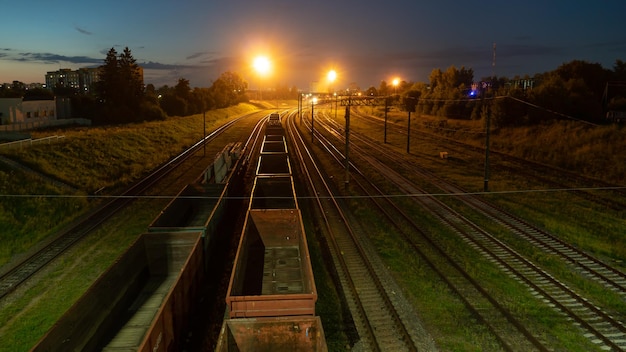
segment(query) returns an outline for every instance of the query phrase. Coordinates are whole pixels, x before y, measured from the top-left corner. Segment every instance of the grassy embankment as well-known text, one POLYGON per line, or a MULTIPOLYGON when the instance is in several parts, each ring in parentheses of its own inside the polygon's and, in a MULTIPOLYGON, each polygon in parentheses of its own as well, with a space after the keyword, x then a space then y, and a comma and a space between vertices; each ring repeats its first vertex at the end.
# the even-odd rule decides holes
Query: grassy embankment
MULTIPOLYGON (((61 181, 79 190, 74 192, 47 184, 31 173, 3 167, 0 172, 0 236, 2 243, 0 254, 0 266, 10 262, 90 208, 97 199, 86 197, 98 190, 104 194, 114 193, 201 138, 203 129, 202 114, 183 118, 173 118, 163 121, 112 127, 72 128, 61 130, 32 132, 35 139, 49 135, 65 135, 64 139, 52 145, 39 145, 19 151, 4 152, 5 155, 38 172, 61 181)), ((18 288, 19 292, 11 302, 3 301, 0 310, 0 351, 24 351, 29 349, 104 269, 110 265, 144 229, 166 202, 161 207, 148 200, 138 200, 132 204, 130 210, 118 215, 90 237, 90 241, 78 245, 74 250, 75 256, 61 258, 55 267, 39 274, 42 279, 33 284, 18 288)), ((236 107, 207 112, 207 132, 224 123, 228 118, 259 109, 251 104, 243 104, 236 107)))
MULTIPOLYGON (((57 144, 36 147, 11 155, 35 170, 47 174, 81 190, 68 197, 54 197, 54 195, 67 195, 67 190, 48 185, 27 173, 6 168, 0 169, 0 194, 13 196, 0 198, 0 233, 4 245, 0 249, 0 266, 65 224, 92 204, 85 196, 103 188, 105 193, 122 187, 201 137, 202 115, 185 118, 176 118, 166 121, 118 127, 37 132, 34 137, 63 133, 67 139, 57 144), (52 197, 29 197, 44 194, 52 197)), ((133 220, 121 219, 122 227, 102 229, 97 247, 105 247, 96 253, 93 245, 84 248, 83 263, 69 262, 52 273, 49 282, 25 289, 22 298, 0 309, 0 335, 4 341, 7 336, 10 350, 27 350, 68 306, 88 287, 88 282, 119 255, 120 249, 106 248, 107 243, 116 243, 124 249, 154 216, 154 208, 138 202, 127 214, 133 214, 133 220), (46 291, 61 298, 53 305, 45 301, 39 302, 39 294, 46 291), (84 281, 67 283, 68 276, 86 277, 84 281), (103 259, 97 261, 89 259, 98 256, 103 259)), ((624 130, 614 127, 594 128, 570 122, 528 128, 495 130, 492 136, 492 145, 494 149, 568 169, 577 168, 586 174, 623 185, 625 170, 624 130)), ((624 246, 619 245, 626 226, 611 215, 594 215, 560 197, 538 197, 532 194, 500 195, 494 193, 493 198, 521 212, 578 243, 616 261, 626 259, 624 246), (606 238, 597 240, 603 234, 606 238)), ((406 285, 424 282, 425 272, 406 268, 414 262, 397 260, 406 249, 387 244, 383 250, 393 269, 403 275, 406 285)), ((480 167, 469 170, 433 158, 428 164, 435 169, 439 167, 450 177, 459 179, 463 185, 482 185, 480 167)), ((459 131, 476 131, 482 129, 479 121, 450 121, 446 136, 479 145, 485 141, 478 134, 459 131)), ((469 343, 452 339, 461 329, 470 330, 458 321, 441 328, 448 347, 467 349, 469 343)), ((516 180, 507 175, 492 174, 491 188, 495 191, 516 188, 516 180)), ((208 129, 223 122, 225 114, 232 116, 247 110, 249 106, 235 111, 218 111, 207 114, 208 129)), ((428 296, 434 302, 441 300, 442 288, 434 285, 421 287, 420 303, 424 304, 428 296)), ((459 307, 450 302, 450 306, 431 311, 434 316, 454 316, 459 307)), ((486 337, 471 331, 465 334, 479 340, 486 337)), ((400 114, 391 118, 402 124, 406 116, 400 114)), ((402 151, 404 142, 400 137, 396 142, 402 151)), ((474 267, 480 265, 468 257, 474 267)), ((524 305, 521 309, 535 310, 524 305)), ((463 340, 464 333, 455 337, 463 340)), ((480 270, 485 274, 489 268, 480 270)))
MULTIPOLYGON (((496 162, 492 167, 489 199, 528 219, 569 242, 622 268, 626 259, 626 248, 621 245, 626 228, 623 211, 607 209, 568 192, 551 189, 537 181, 499 168, 496 162)), ((617 126, 594 126, 573 122, 559 122, 534 127, 494 130, 491 137, 492 149, 575 172, 624 187, 625 131, 617 126)), ((474 319, 462 313, 463 309, 419 260, 405 248, 392 239, 396 237, 383 225, 368 220, 367 229, 373 229, 371 235, 381 253, 422 313, 427 324, 433 326, 436 339, 443 349, 470 350, 481 344, 484 348, 493 348, 492 343, 476 324, 467 324, 474 319)), ((443 235, 448 231, 427 216, 417 214, 421 224, 431 233, 436 233, 449 251, 453 251, 470 272, 496 296, 500 296, 512 312, 523 318, 530 327, 543 333, 558 348, 583 351, 595 347, 578 335, 572 335, 572 326, 535 300, 523 286, 513 282, 487 262, 480 258, 463 243, 455 243, 454 236, 443 235)), ((568 266, 556 258, 528 245, 488 219, 475 215, 452 197, 441 197, 476 223, 510 243, 527 257, 537 262, 559 279, 601 305, 616 316, 625 316, 626 307, 622 299, 594 282, 574 274, 568 266)), ((448 161, 440 159, 437 152, 445 147, 445 142, 422 141, 415 137, 410 144, 413 157, 407 157, 407 161, 417 163, 471 191, 482 191, 483 171, 482 155, 456 150, 448 161)), ((449 121, 445 129, 425 128, 424 121, 437 121, 437 118, 419 117, 412 121, 412 128, 479 146, 485 145, 481 121, 449 121)), ((400 154, 405 154, 406 136, 389 134, 387 143, 400 154)), ((351 128, 382 140, 381 130, 355 120, 351 128)), ((406 126, 406 114, 390 115, 390 121, 406 126)), ((369 212, 355 203, 354 210, 363 213, 369 212)), ((365 214, 362 219, 375 219, 374 214, 365 214)))

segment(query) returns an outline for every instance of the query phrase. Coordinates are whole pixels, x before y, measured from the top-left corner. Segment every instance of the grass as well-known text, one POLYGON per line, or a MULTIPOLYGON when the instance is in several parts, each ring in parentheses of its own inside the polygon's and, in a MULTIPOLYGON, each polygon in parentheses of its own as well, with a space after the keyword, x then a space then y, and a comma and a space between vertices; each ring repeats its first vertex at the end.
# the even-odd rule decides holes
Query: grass
MULTIPOLYGON (((125 126, 44 131, 33 133, 34 138, 57 134, 67 138, 54 144, 3 153, 35 170, 80 189, 77 193, 47 183, 27 173, 0 166, 0 267, 94 205, 85 195, 97 191, 113 193, 200 138, 203 122, 201 114, 196 116, 125 126)), ((137 202, 127 217, 117 218, 115 227, 104 228, 95 235, 92 245, 76 247, 80 261, 67 259, 46 279, 27 289, 15 301, 0 307, 0 321, 1 351, 27 351, 65 310, 146 226, 162 206, 137 202), (47 300, 40 293, 50 293, 47 300)), ((375 217, 366 206, 354 204, 354 208, 370 233, 383 258, 416 307, 442 350, 493 350, 496 346, 491 336, 463 307, 461 303, 420 259, 408 250, 387 227, 375 221, 375 217)), ((568 121, 534 127, 496 130, 492 136, 492 148, 518 156, 565 168, 578 167, 584 174, 623 185, 626 154, 624 131, 616 126, 588 127, 568 121)), ((622 265, 626 259, 626 248, 620 244, 626 223, 612 212, 602 210, 557 193, 532 193, 500 194, 495 192, 487 197, 583 248, 622 265)), ((518 315, 527 319, 559 350, 587 350, 588 342, 552 311, 536 303, 519 284, 505 280, 492 265, 479 259, 462 244, 449 239, 446 246, 455 250, 473 274, 488 285, 518 315)), ((413 160, 471 190, 482 190, 482 158, 467 154, 445 161, 438 158, 439 146, 423 140, 415 139, 410 142, 413 160)), ((321 255, 312 256, 319 296, 318 306, 331 350, 342 350, 347 341, 337 303, 337 294, 322 267, 321 255)), ((480 121, 450 121, 447 130, 428 130, 478 146, 484 144, 480 121)), ((551 256, 536 252, 528 252, 536 261, 548 266, 569 282, 594 295, 602 296, 603 290, 595 284, 568 277, 568 269, 551 256)), ((536 185, 515 175, 493 173, 490 186, 495 190, 527 189, 536 185)), ((207 131, 228 118, 257 108, 250 105, 241 105, 237 108, 209 112, 207 116, 207 131)), ((381 130, 353 118, 351 129, 382 139, 381 130)), ((420 223, 431 232, 443 236, 448 231, 431 218, 420 215, 420 223)), ((388 144, 398 153, 405 153, 406 137, 389 133, 388 144)), ((623 314, 623 303, 608 296, 604 304, 623 314)), ((431 118, 419 115, 412 120, 412 128, 426 129, 421 122, 431 118)), ((403 125, 406 120, 406 113, 396 113, 389 119, 403 125)), ((311 253, 320 253, 313 236, 308 235, 311 253)), ((335 173, 336 181, 343 180, 343 170, 335 173)))
POLYGON ((153 199, 135 202, 126 213, 116 216, 59 260, 53 272, 38 274, 45 276, 45 280, 39 280, 34 286, 17 289, 22 291, 14 301, 0 307, 0 332, 3 342, 0 346, 0 351, 28 351, 78 298, 82 295, 93 282, 141 233, 145 232, 146 223, 153 219, 166 202, 162 200, 159 206, 153 199))
MULTIPOLYGON (((177 117, 166 120, 121 126, 51 130, 33 132, 33 138, 40 138, 49 135, 65 135, 64 139, 50 145, 37 145, 22 150, 6 151, 3 155, 17 161, 35 171, 78 188, 79 192, 70 192, 41 181, 38 177, 16 170, 9 169, 0 163, 0 238, 3 244, 0 250, 0 267, 16 259, 34 245, 47 237, 93 206, 95 201, 85 196, 97 191, 101 194, 114 194, 152 169, 202 138, 203 124, 202 114, 183 118, 177 117)), ((242 104, 236 107, 211 111, 206 116, 208 132, 234 116, 258 109, 250 104, 242 104)))
MULTIPOLYGON (((47 131, 34 133, 38 138, 47 134, 62 134, 66 136, 60 143, 4 154, 36 171, 69 184, 92 191, 104 187, 113 192, 165 161, 188 145, 200 139, 203 123, 202 114, 184 118, 174 118, 164 121, 125 126, 47 131)), ((4 300, 0 309, 0 351, 28 351, 37 341, 91 284, 146 228, 150 222, 166 204, 167 200, 140 200, 133 203, 128 211, 118 215, 59 260, 53 269, 38 274, 43 278, 31 286, 20 287, 10 302, 4 300)), ((93 206, 94 200, 89 200, 83 191, 69 194, 67 190, 56 188, 28 173, 2 167, 0 171, 1 194, 0 203, 0 236, 2 240, 0 265, 17 258, 36 244, 93 206), (21 182, 13 182, 18 176, 21 182)), ((228 118, 258 109, 251 105, 245 104, 229 109, 213 111, 207 115, 207 131, 221 124, 228 118)))
MULTIPOLYGON (((489 199, 538 224, 567 241, 617 264, 622 263, 626 257, 620 241, 626 228, 621 212, 608 210, 565 192, 541 192, 541 186, 518 175, 508 173, 492 174, 491 189, 498 190, 485 196, 489 199), (509 190, 531 192, 511 193, 496 193, 509 190)), ((567 122, 561 122, 535 128, 523 128, 494 131, 492 138, 492 148, 517 156, 567 169, 575 166, 578 172, 615 184, 623 184, 623 162, 615 163, 617 159, 625 160, 623 130, 616 126, 600 126, 592 128, 567 122), (610 153, 609 162, 596 160, 604 153, 610 153), (609 141, 610 147, 604 142, 594 141, 599 138, 609 141)), ((415 304, 442 350, 492 350, 494 346, 487 333, 471 323, 472 319, 451 293, 446 291, 436 276, 424 269, 418 258, 393 240, 396 236, 382 225, 370 222, 374 214, 360 216, 362 228, 373 229, 369 233, 380 253, 415 304)), ((480 258, 462 242, 455 241, 448 230, 427 216, 416 214, 421 224, 444 242, 444 247, 465 263, 469 272, 504 302, 512 312, 523 320, 557 350, 579 351, 596 350, 595 346, 559 314, 540 302, 523 286, 502 274, 498 268, 480 258)), ((435 173, 470 190, 482 191, 482 155, 461 151, 451 161, 438 159, 438 142, 415 139, 411 140, 411 156, 406 156, 408 162, 418 163, 435 173)), ((623 300, 594 282, 574 274, 568 266, 553 256, 527 246, 487 220, 472 218, 478 223, 515 244, 516 248, 523 248, 526 255, 552 272, 560 279, 601 304, 618 317, 626 312, 623 300)), ((477 133, 481 128, 480 121, 452 121, 446 130, 430 130, 430 132, 478 146, 484 145, 484 136, 477 133)), ((351 129, 382 141, 381 129, 354 118, 351 122, 351 129)), ((390 132, 387 136, 388 147, 400 154, 406 155, 406 136, 390 132)), ((406 124, 406 117, 393 116, 389 121, 406 124)), ((353 204, 352 209, 356 212, 367 213, 361 204, 353 204)), ((456 203, 454 197, 442 197, 448 203, 456 203)), ((427 130, 417 122, 415 129, 427 130)), ((395 170, 402 171, 401 165, 395 165, 395 170)), ((420 179, 407 174, 419 183, 420 179)))

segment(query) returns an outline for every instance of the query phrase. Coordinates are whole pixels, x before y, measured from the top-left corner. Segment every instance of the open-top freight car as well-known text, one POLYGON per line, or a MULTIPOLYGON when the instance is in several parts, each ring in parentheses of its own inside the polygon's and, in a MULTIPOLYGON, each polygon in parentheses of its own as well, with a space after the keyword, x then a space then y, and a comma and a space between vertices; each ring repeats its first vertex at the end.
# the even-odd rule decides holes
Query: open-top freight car
POLYGON ((227 293, 226 301, 230 318, 295 316, 293 315, 315 315, 315 306, 317 295, 305 234, 299 209, 250 209, 245 223, 227 293))
POLYGON ((228 195, 230 179, 236 168, 235 164, 241 153, 241 143, 230 143, 224 147, 222 151, 216 155, 213 163, 208 167, 197 181, 188 185, 180 192, 170 202, 152 222, 148 228, 148 232, 193 232, 198 231, 202 232, 203 242, 205 253, 205 262, 209 260, 218 226, 226 206, 226 199, 228 195))
POLYGON ((199 299, 200 288, 206 276, 205 269, 218 223, 221 219, 230 180, 241 152, 241 144, 229 144, 215 157, 214 161, 194 183, 186 186, 151 223, 148 229, 149 233, 144 234, 120 257, 56 323, 32 350, 35 351, 171 351, 176 350, 188 330, 189 315, 196 310, 195 304, 199 299))
POLYGON ((280 114, 278 113, 271 113, 269 116, 268 121, 268 125, 271 126, 281 126, 281 121, 280 114))
POLYGON ((266 129, 256 170, 256 175, 245 222, 232 271, 226 298, 228 319, 224 320, 216 351, 328 351, 320 318, 314 315, 317 295, 303 222, 296 196, 283 128, 270 117, 266 129))
POLYGON ((186 233, 147 233, 140 236, 117 260, 55 324, 31 351, 170 351, 175 350, 180 338, 189 329, 187 316, 196 309, 194 305, 200 295, 199 286, 204 276, 203 253, 200 233, 184 232, 186 233))
POLYGON ((226 320, 224 324, 215 351, 220 352, 240 351, 305 352, 325 352, 327 348, 320 318, 316 316, 300 316, 296 317, 252 318, 226 320))

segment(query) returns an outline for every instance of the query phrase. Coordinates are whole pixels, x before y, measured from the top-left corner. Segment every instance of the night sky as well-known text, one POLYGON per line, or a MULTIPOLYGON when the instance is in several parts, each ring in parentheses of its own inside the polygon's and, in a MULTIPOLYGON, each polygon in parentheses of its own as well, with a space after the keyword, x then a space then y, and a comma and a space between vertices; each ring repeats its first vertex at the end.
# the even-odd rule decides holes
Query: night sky
POLYGON ((346 87, 353 82, 364 89, 397 76, 406 81, 427 82, 432 69, 453 67, 473 68, 475 81, 494 74, 511 78, 554 70, 562 64, 574 60, 584 60, 611 69, 618 58, 626 62, 626 1, 462 1, 450 0, 428 1, 411 0, 363 1, 346 0, 330 1, 277 0, 265 1, 224 0, 42 1, 0 1, 0 83, 18 81, 43 83, 46 72, 66 68, 96 67, 102 63, 108 50, 113 47, 120 53, 127 45, 144 70, 145 83, 174 86, 180 77, 188 79, 192 87, 207 87, 224 71, 238 72, 252 87, 284 85, 307 89, 311 82, 324 81, 328 70, 333 69, 338 73, 336 87, 346 87), (252 63, 256 55, 266 55, 272 63, 272 72, 263 78, 253 70, 252 63), (495 68, 493 64, 494 42, 496 46, 495 68))

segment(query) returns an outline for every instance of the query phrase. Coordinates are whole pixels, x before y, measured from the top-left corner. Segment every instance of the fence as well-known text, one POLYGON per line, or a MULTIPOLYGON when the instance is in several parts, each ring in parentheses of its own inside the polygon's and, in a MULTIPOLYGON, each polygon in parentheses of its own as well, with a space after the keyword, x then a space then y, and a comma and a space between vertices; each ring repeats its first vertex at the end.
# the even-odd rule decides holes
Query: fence
POLYGON ((45 143, 50 144, 59 140, 65 138, 65 136, 60 136, 54 135, 56 136, 51 136, 37 139, 33 139, 29 138, 11 142, 5 143, 0 144, 0 151, 15 149, 21 149, 35 145, 45 143))

